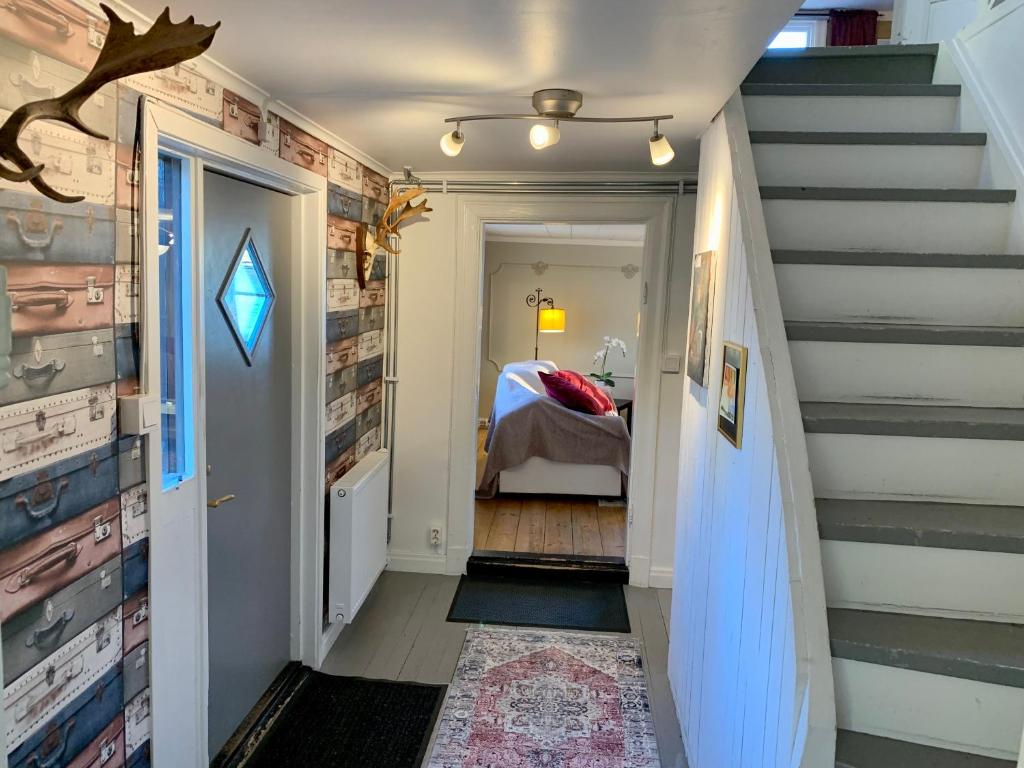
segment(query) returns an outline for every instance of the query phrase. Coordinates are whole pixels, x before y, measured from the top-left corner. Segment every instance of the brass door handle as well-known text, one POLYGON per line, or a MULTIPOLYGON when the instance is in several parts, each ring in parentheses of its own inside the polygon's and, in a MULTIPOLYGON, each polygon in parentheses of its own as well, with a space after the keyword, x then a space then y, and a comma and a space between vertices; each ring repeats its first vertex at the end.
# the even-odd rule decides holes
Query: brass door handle
POLYGON ((209 500, 207 503, 208 508, 216 508, 224 503, 232 501, 236 498, 234 494, 229 494, 213 500, 209 500))

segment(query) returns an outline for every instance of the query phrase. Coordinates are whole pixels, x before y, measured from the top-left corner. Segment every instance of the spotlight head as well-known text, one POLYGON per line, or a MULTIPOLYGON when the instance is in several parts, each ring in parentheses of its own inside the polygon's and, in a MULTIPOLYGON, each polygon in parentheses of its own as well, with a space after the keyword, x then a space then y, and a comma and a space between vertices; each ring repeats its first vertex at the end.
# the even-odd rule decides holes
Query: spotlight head
POLYGON ((461 152, 465 139, 458 127, 456 129, 442 136, 440 142, 440 146, 444 154, 450 157, 455 157, 461 152))

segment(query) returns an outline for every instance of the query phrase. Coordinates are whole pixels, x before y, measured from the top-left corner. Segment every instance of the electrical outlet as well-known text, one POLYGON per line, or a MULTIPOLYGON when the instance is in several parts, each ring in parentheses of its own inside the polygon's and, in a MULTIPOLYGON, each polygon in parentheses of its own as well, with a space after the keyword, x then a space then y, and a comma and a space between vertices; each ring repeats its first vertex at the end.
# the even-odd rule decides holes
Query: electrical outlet
POLYGON ((434 525, 429 530, 429 537, 430 545, 434 547, 440 547, 442 542, 442 530, 440 526, 434 525))

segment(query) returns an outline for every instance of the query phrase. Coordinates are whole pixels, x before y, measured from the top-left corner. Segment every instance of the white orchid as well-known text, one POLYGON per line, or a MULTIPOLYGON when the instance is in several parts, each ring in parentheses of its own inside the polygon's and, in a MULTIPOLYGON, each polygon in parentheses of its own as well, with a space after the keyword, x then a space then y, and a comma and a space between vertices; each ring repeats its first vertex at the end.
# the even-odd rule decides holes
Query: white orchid
POLYGON ((593 361, 595 365, 600 364, 600 371, 589 375, 609 387, 614 387, 615 383, 613 375, 607 368, 607 358, 610 351, 615 350, 619 350, 625 358, 626 354, 626 346, 624 341, 615 337, 603 336, 603 344, 595 353, 593 357, 593 361))

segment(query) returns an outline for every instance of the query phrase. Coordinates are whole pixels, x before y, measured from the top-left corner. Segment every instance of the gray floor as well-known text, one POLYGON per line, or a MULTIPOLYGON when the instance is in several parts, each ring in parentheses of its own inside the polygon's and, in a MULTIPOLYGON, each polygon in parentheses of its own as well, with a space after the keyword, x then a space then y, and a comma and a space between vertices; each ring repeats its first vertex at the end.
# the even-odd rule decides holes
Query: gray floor
MULTIPOLYGON (((353 623, 344 630, 322 667, 325 673, 448 685, 454 672, 468 624, 445 621, 459 577, 390 572, 383 574, 353 623)), ((652 710, 663 768, 686 768, 681 739, 666 673, 670 590, 626 587, 627 606, 633 635, 641 642, 652 710)))

